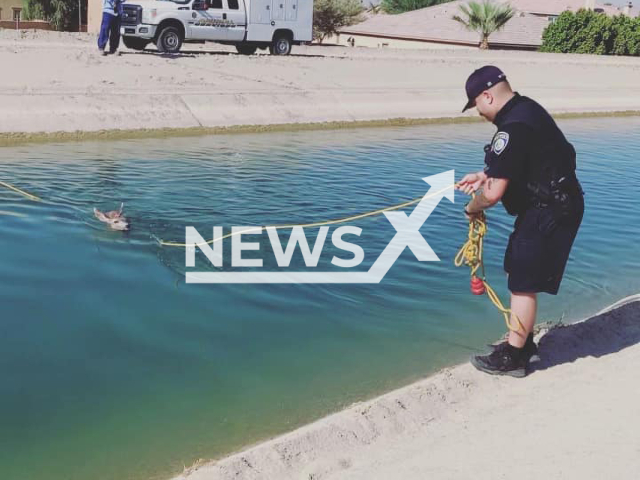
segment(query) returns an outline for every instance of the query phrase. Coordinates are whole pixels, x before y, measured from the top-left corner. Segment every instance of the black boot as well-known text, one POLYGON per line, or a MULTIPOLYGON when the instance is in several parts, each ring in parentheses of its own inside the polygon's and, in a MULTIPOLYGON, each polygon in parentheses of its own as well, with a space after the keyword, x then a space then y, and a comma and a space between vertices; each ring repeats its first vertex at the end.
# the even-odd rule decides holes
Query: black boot
POLYGON ((496 346, 493 352, 488 355, 481 356, 481 355, 471 357, 471 363, 474 367, 483 372, 495 375, 506 375, 521 378, 526 376, 526 366, 530 357, 525 354, 524 347, 520 349, 512 346, 507 341, 496 346))
MULTIPOLYGON (((523 348, 523 354, 527 359, 527 361, 536 362, 540 360, 538 353, 538 348, 534 340, 533 333, 530 333, 527 338, 525 344, 523 348)), ((506 341, 499 344, 492 344, 488 346, 494 351, 500 345, 506 343, 506 341)))

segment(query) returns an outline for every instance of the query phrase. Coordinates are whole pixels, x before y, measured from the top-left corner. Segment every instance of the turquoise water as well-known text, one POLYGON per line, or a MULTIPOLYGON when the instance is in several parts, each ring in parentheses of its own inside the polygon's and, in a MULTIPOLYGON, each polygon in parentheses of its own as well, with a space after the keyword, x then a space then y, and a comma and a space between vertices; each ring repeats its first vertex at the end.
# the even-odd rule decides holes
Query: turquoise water
MULTIPOLYGON (((21 216, 0 214, 0 477, 4 479, 164 479, 200 458, 214 457, 313 420, 350 403, 410 382, 442 367, 461 361, 504 331, 503 320, 487 299, 470 295, 467 269, 455 269, 450 261, 467 235, 461 211, 464 196, 456 193, 456 205, 444 199, 420 231, 443 261, 420 263, 406 250, 380 285, 185 285, 184 251, 159 247, 153 237, 183 241, 185 224, 205 233, 215 225, 223 226, 301 222, 342 217, 422 196, 428 187, 420 178, 450 169, 460 174, 481 168, 483 146, 493 132, 490 124, 231 136, 14 147, 0 149, 0 178, 41 196, 44 202, 31 202, 0 188, 0 210, 21 216), (109 232, 92 217, 91 208, 114 209, 122 200, 133 224, 130 233, 109 232)), ((587 192, 585 217, 558 297, 541 296, 541 320, 578 320, 622 297, 640 291, 637 248, 640 139, 640 118, 562 121, 561 125, 579 151, 579 176, 587 192)), ((491 212, 486 254, 489 279, 504 299, 507 292, 500 262, 512 221, 500 208, 491 212)), ((364 230, 357 243, 365 249, 365 270, 393 236, 394 229, 383 216, 352 223, 364 230)), ((327 267, 334 251, 328 241, 319 267, 327 267)), ((276 269, 266 241, 262 243, 266 266, 276 269)), ((300 270, 302 262, 297 253, 291 267, 300 270)))

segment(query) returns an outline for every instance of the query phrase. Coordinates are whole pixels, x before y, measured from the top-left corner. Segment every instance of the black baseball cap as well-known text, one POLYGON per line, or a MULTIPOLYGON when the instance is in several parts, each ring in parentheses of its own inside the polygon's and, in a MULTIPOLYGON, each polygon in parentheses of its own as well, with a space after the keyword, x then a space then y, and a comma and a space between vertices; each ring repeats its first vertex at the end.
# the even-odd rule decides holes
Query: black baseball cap
POLYGON ((506 75, 498 68, 494 66, 488 65, 475 70, 467 79, 465 87, 468 101, 462 112, 464 112, 475 105, 475 99, 484 91, 490 88, 496 84, 507 80, 506 75))

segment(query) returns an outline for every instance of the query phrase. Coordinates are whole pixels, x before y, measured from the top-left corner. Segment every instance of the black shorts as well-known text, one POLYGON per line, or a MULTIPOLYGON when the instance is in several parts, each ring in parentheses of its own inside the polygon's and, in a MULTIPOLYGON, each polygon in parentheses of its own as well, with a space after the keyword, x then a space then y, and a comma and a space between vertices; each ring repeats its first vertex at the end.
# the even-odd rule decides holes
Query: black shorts
POLYGON ((582 195, 577 195, 574 199, 574 205, 573 214, 558 222, 551 208, 530 208, 517 217, 514 227, 514 231, 510 236, 504 259, 504 268, 508 275, 508 287, 511 292, 534 293, 543 292, 555 295, 558 291, 569 255, 572 246, 582 219, 584 208, 584 203, 582 195))

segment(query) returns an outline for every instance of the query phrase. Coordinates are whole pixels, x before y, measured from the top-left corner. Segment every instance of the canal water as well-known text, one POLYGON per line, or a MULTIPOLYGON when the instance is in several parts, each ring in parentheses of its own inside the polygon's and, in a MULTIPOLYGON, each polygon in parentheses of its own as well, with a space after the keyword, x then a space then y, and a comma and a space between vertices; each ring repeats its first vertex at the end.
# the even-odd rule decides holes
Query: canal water
MULTIPOLYGON (((463 361, 504 332, 503 319, 486 298, 470 295, 467 269, 454 269, 452 258, 466 238, 466 222, 461 212, 465 197, 457 192, 455 204, 444 198, 420 230, 441 262, 419 262, 407 248, 379 285, 185 284, 185 250, 159 246, 157 239, 184 241, 184 226, 194 226, 207 238, 215 225, 226 227, 309 222, 353 215, 420 197, 430 188, 421 178, 455 168, 456 176, 482 168, 483 147, 494 131, 490 124, 374 129, 54 144, 0 148, 0 179, 40 196, 41 202, 30 201, 6 189, 0 189, 0 477, 4 479, 164 479, 201 458, 215 457, 311 421, 350 404, 413 381, 446 366, 463 361), (129 232, 111 232, 93 217, 92 208, 115 209, 122 201, 133 225, 129 232)), ((640 187, 640 118, 566 120, 559 123, 579 152, 578 174, 586 191, 586 213, 558 297, 541 295, 540 320, 571 322, 586 317, 618 299, 640 291, 639 218, 636 206, 640 187)), ((499 206, 490 212, 485 252, 488 278, 504 300, 508 300, 501 258, 513 220, 499 206)), ((348 223, 363 230, 360 237, 343 237, 363 248, 366 257, 358 269, 366 271, 395 234, 384 215, 348 223)), ((243 239, 259 242, 260 251, 244 251, 243 257, 264 259, 264 270, 279 270, 266 235, 243 239)), ((351 257, 331 243, 332 226, 316 270, 340 270, 330 263, 333 256, 351 257)), ((195 270, 219 271, 199 253, 195 270)), ((223 271, 230 270, 231 243, 225 239, 223 271)), ((299 250, 293 255, 290 270, 305 270, 299 250)), ((307 235, 312 246, 318 231, 310 228, 307 235)))

